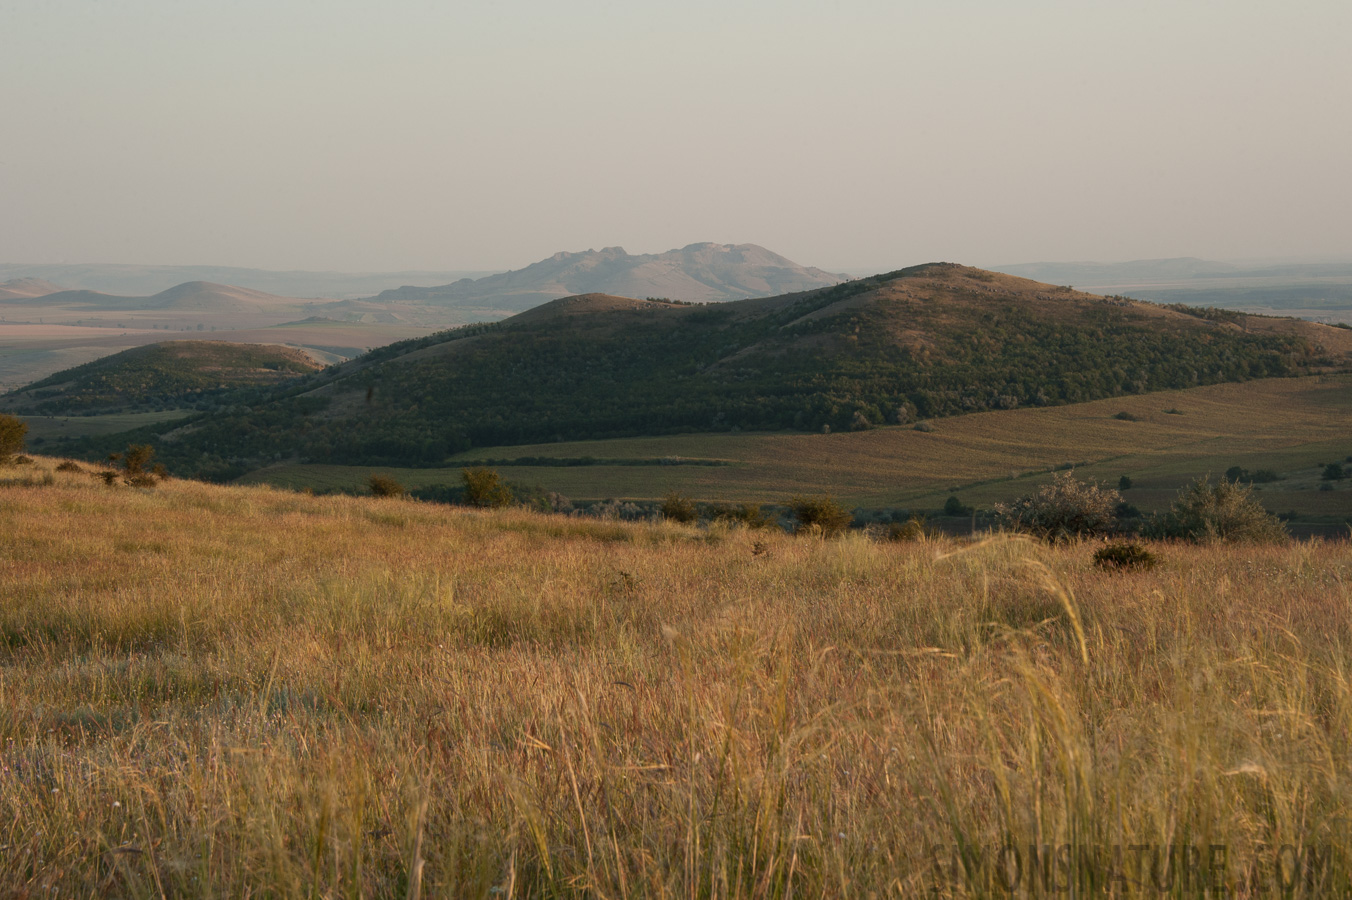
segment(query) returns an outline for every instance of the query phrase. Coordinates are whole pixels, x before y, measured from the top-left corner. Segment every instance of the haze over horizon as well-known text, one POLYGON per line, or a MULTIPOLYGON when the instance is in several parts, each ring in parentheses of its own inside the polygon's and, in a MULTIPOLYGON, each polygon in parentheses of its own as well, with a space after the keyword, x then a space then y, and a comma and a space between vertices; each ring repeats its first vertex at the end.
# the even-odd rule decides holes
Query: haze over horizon
POLYGON ((662 9, 604 2, 384 3, 246 0, 212 7, 154 0, 0 5, 0 120, 8 125, 0 165, 0 263, 102 262, 348 271, 514 269, 557 252, 618 245, 633 253, 656 253, 702 241, 761 244, 802 264, 857 274, 935 259, 990 265, 1059 260, 1345 258, 1351 256, 1352 60, 1341 45, 1352 26, 1352 5, 1327 0, 1280 8, 1253 0, 1226 4, 1150 2, 1117 8, 1038 0, 1013 7, 987 0, 946 3, 693 2, 662 9))

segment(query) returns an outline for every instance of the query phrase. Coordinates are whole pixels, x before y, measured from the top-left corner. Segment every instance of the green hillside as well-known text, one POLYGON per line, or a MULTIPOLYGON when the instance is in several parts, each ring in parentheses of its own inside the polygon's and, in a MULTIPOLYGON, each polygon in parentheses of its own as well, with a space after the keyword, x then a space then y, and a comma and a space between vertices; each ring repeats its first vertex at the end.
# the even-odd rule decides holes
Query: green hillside
POLYGON ((303 351, 281 346, 241 344, 218 341, 168 341, 128 350, 61 372, 0 398, 0 406, 8 411, 34 415, 67 415, 92 411, 104 412, 161 410, 203 404, 234 388, 270 385, 319 370, 323 366, 303 351))
POLYGON ((930 264, 808 293, 703 306, 590 295, 556 301, 495 325, 477 326, 392 345, 287 387, 269 400, 207 416, 179 431, 163 454, 178 471, 220 478, 237 476, 280 457, 315 463, 435 466, 457 453, 494 445, 698 432, 792 431, 833 433, 977 411, 1066 404, 1107 397, 1340 368, 1352 354, 1352 332, 1293 320, 1171 309, 1120 298, 1106 298, 950 264, 930 264))

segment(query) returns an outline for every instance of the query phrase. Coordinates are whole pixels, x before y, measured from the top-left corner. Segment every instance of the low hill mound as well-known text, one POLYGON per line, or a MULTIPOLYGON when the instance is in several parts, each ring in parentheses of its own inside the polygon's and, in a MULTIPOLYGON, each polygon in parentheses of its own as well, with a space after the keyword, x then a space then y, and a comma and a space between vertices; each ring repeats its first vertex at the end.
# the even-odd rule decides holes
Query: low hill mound
POLYGON ((212 312, 217 313, 262 311, 274 307, 290 307, 296 305, 296 300, 238 287, 207 282, 187 282, 151 296, 122 296, 87 290, 59 291, 44 295, 44 304, 69 308, 81 308, 92 312, 103 311, 127 311, 138 310, 212 312))
POLYGON ((66 415, 92 411, 173 408, 199 403, 233 389, 270 385, 320 370, 323 366, 302 351, 288 347, 194 340, 165 342, 134 348, 67 370, 1 397, 0 404, 6 411, 37 415, 66 415))
POLYGON ((328 463, 432 465, 471 447, 684 432, 855 430, 983 410, 1059 404, 1215 383, 1341 369, 1352 363, 1352 331, 1305 322, 1216 311, 1173 309, 1117 297, 1102 297, 942 262, 924 265, 816 291, 722 304, 686 305, 593 295, 564 301, 490 325, 472 326, 382 348, 297 383, 246 411, 202 418, 175 433, 172 452, 181 470, 230 478, 279 455, 328 463))
POLYGON ((755 244, 698 243, 660 254, 631 255, 618 246, 575 253, 562 252, 516 271, 429 288, 405 287, 381 293, 377 299, 524 310, 564 296, 597 293, 635 297, 657 297, 690 302, 722 301, 768 296, 834 285, 848 278, 811 267, 805 267, 755 244))
POLYGON ((0 283, 0 301, 31 299, 61 292, 62 288, 44 280, 33 278, 17 278, 0 283))

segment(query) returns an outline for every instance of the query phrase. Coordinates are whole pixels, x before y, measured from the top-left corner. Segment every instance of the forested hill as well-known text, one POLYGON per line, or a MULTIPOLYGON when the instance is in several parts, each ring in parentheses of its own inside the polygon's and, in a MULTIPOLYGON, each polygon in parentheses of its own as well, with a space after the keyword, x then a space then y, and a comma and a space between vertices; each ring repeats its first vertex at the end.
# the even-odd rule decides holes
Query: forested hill
POLYGON ((165 342, 129 349, 62 372, 0 397, 0 410, 42 415, 67 415, 98 411, 174 409, 212 403, 218 396, 239 388, 270 385, 322 369, 322 365, 302 350, 280 346, 192 340, 165 342))
POLYGON ((470 327, 386 347, 288 386, 267 401, 207 415, 159 441, 163 455, 182 473, 227 478, 279 457, 356 464, 433 464, 473 446, 690 431, 854 429, 995 408, 1068 403, 1116 395, 1346 367, 1352 357, 1352 331, 1295 320, 1169 308, 1118 298, 1106 298, 953 264, 935 263, 799 294, 713 305, 688 305, 594 295, 566 298, 496 324, 470 327))

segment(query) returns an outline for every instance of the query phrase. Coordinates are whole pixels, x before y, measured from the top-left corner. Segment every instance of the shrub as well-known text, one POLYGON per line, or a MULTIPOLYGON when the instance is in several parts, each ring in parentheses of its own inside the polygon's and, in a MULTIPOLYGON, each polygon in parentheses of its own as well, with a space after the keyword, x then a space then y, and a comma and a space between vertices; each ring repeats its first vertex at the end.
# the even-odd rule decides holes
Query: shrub
POLYGON ((70 460, 66 460, 56 465, 56 471, 65 472, 74 472, 78 473, 83 471, 82 467, 76 462, 70 460))
POLYGON ((798 524, 797 531, 805 533, 815 532, 825 536, 831 536, 844 531, 854 519, 852 513, 839 505, 833 498, 824 495, 816 497, 793 497, 788 504, 798 524))
POLYGON ((667 520, 683 523, 694 522, 697 518, 697 510, 695 504, 690 499, 675 491, 671 491, 666 496, 661 505, 661 512, 667 520))
POLYGON ((28 425, 22 420, 11 415, 0 414, 0 464, 9 464, 17 454, 24 449, 28 425))
POLYGON ((121 456, 122 465, 124 470, 129 477, 144 474, 149 466, 154 455, 154 449, 149 445, 131 445, 121 456))
POLYGON ((1198 542, 1221 540, 1270 543, 1287 541, 1289 536, 1280 520, 1266 511, 1258 501, 1252 497, 1253 487, 1224 479, 1213 484, 1204 476, 1182 490, 1167 514, 1152 521, 1146 529, 1147 536, 1182 539, 1198 542))
POLYGON ((1118 489, 1119 491, 1123 491, 1131 489, 1133 485, 1133 481, 1128 475, 1123 475, 1119 478, 1118 489))
POLYGON ((903 522, 892 522, 887 531, 887 539, 891 541, 902 542, 918 541, 936 536, 936 533, 921 516, 914 516, 903 522))
POLYGON ((1115 543, 1103 547, 1096 551, 1093 557, 1094 564, 1100 568, 1120 570, 1136 569, 1145 570, 1154 568, 1158 563, 1158 557, 1137 543, 1115 543))
POLYGON ((773 521, 772 517, 763 512, 760 504, 752 503, 744 503, 738 506, 720 505, 711 506, 708 511, 712 521, 741 525, 748 528, 761 528, 770 526, 773 521))
POLYGON ((1135 415, 1126 411, 1121 411, 1115 414, 1114 419, 1131 422, 1139 421, 1139 418, 1135 415))
POLYGON ((378 474, 371 474, 368 478, 368 486, 372 495, 376 497, 395 498, 406 496, 406 489, 402 484, 390 476, 378 474))
POLYGON ((967 516, 973 514, 973 508, 968 506, 964 505, 956 495, 950 495, 947 499, 943 508, 943 514, 950 516, 967 516))
POLYGON ((1251 472, 1239 466, 1233 466, 1225 471, 1225 479, 1232 481, 1250 483, 1269 483, 1282 480, 1278 473, 1270 469, 1262 469, 1251 472))
POLYGON ((513 500, 513 494, 509 487, 502 481, 498 472, 485 467, 462 469, 462 478, 464 482, 464 502, 473 506, 488 508, 507 507, 513 500))
POLYGON ((1117 491, 1103 488, 1097 484, 1076 479, 1072 471, 1054 475, 1051 483, 1041 486, 1035 494, 1028 495, 1008 504, 996 504, 996 513, 1002 524, 1014 530, 1027 532, 1051 541, 1056 541, 1111 532, 1115 527, 1115 508, 1122 498, 1117 491))
POLYGON ((913 430, 924 433, 929 433, 935 431, 935 426, 927 421, 916 422, 913 430))
POLYGON ((1334 481, 1346 479, 1347 475, 1341 463, 1333 462, 1325 466, 1321 475, 1321 479, 1327 481, 1334 481))
POLYGON ((118 473, 114 470, 103 470, 96 473, 96 476, 102 479, 105 485, 110 486, 114 485, 118 478, 118 473))

